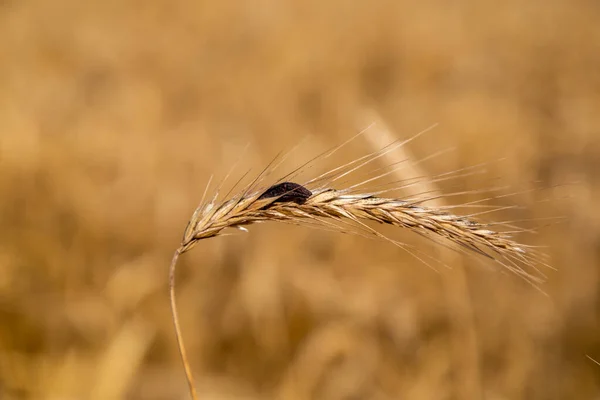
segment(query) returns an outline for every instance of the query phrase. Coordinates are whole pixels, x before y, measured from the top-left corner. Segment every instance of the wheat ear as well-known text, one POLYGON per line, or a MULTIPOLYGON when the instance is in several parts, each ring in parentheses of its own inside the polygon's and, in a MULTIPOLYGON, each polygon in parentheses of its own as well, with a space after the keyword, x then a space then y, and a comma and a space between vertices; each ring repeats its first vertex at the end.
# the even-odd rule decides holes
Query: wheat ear
POLYGON ((312 190, 292 182, 283 182, 261 190, 250 191, 248 187, 232 198, 218 203, 215 198, 195 211, 185 231, 180 248, 175 253, 170 271, 171 304, 180 353, 193 400, 197 399, 193 384, 192 374, 187 359, 177 316, 174 291, 175 264, 179 255, 188 251, 201 240, 221 235, 226 228, 243 228, 251 224, 268 221, 275 221, 309 225, 329 229, 345 230, 346 224, 358 229, 364 234, 388 240, 397 245, 406 249, 405 245, 386 237, 365 223, 370 221, 409 229, 419 234, 435 239, 445 239, 468 253, 485 256, 499 263, 528 281, 537 283, 540 279, 525 271, 520 265, 533 265, 533 259, 524 246, 517 243, 508 234, 497 231, 471 217, 455 215, 437 208, 422 206, 420 200, 412 201, 382 197, 372 194, 351 194, 347 191, 324 188, 312 190))

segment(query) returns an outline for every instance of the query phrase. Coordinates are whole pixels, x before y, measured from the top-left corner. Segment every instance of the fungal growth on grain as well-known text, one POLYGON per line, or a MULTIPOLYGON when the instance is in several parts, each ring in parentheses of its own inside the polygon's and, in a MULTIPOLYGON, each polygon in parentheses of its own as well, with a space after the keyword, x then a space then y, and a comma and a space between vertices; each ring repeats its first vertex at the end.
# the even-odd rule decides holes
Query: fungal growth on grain
MULTIPOLYGON (((197 399, 190 367, 183 342, 175 300, 175 267, 179 256, 193 248, 201 240, 222 235, 227 228, 245 229, 250 225, 263 222, 282 222, 347 233, 354 233, 373 238, 386 240, 408 252, 421 262, 429 266, 432 257, 416 248, 388 237, 375 228, 379 223, 406 229, 465 254, 481 257, 494 263, 535 285, 543 282, 543 275, 535 266, 541 262, 538 254, 531 247, 518 243, 511 235, 520 231, 510 223, 485 222, 478 219, 478 213, 460 215, 452 213, 453 207, 425 205, 439 196, 400 198, 385 195, 399 188, 380 186, 375 190, 364 190, 366 185, 390 175, 390 170, 368 177, 359 183, 336 188, 340 180, 372 163, 416 138, 419 134, 405 141, 397 141, 381 149, 337 167, 303 183, 293 182, 300 171, 317 160, 328 157, 354 138, 322 154, 296 170, 267 186, 262 182, 281 164, 281 160, 274 160, 258 177, 232 195, 219 200, 219 186, 211 199, 205 202, 209 183, 200 205, 194 212, 186 227, 180 247, 176 250, 170 268, 170 296, 173 319, 179 348, 192 398, 197 399)), ((449 173, 439 180, 445 179, 449 173)))

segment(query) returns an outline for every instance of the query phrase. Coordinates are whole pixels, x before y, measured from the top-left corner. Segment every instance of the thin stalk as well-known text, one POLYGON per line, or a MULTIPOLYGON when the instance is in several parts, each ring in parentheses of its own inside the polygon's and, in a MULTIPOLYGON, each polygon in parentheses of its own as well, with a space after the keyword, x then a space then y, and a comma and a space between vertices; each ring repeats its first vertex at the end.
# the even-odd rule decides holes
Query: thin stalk
POLYGON ((191 396, 193 400, 198 400, 196 390, 194 384, 193 376, 185 348, 181 331, 176 303, 175 292, 175 276, 176 266, 179 256, 181 253, 181 249, 177 249, 175 252, 170 265, 169 274, 169 279, 170 301, 173 322, 175 330, 179 353, 183 364, 191 396))

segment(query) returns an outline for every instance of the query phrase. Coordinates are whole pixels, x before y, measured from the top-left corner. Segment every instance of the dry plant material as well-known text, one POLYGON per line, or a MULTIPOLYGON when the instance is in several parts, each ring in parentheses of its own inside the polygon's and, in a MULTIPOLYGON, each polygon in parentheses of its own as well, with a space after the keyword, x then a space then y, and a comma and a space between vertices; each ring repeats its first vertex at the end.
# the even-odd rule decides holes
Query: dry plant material
MULTIPOLYGON (((360 183, 341 189, 332 188, 333 183, 369 164, 420 135, 406 141, 393 143, 385 148, 347 163, 302 184, 291 181, 307 164, 268 187, 260 187, 261 181, 283 162, 275 165, 275 160, 256 179, 230 198, 218 200, 220 187, 210 201, 204 202, 206 190, 200 206, 196 209, 186 227, 180 247, 175 252, 170 268, 170 299, 177 340, 192 399, 197 400, 192 374, 183 343, 175 299, 175 267, 179 256, 193 248, 200 240, 222 235, 227 228, 245 229, 248 225, 262 222, 275 221, 309 226, 321 229, 360 234, 364 236, 386 240, 407 251, 426 265, 431 266, 427 260, 439 261, 413 247, 385 236, 370 225, 370 221, 408 229, 444 245, 449 245, 464 253, 484 257, 500 265, 535 285, 541 282, 543 278, 526 271, 526 267, 534 269, 539 260, 530 247, 520 244, 510 237, 512 233, 525 230, 513 230, 509 233, 497 229, 501 226, 513 226, 508 223, 489 224, 480 221, 474 216, 490 211, 462 216, 451 213, 452 207, 430 207, 423 204, 440 196, 421 197, 413 199, 386 198, 385 194, 415 183, 368 192, 363 191, 365 185, 389 175, 390 171, 370 177, 360 183)), ((329 156, 347 143, 346 142, 311 161, 329 156)), ((492 210, 499 210, 507 207, 499 207, 492 210)), ((438 180, 448 179, 447 175, 438 180)))

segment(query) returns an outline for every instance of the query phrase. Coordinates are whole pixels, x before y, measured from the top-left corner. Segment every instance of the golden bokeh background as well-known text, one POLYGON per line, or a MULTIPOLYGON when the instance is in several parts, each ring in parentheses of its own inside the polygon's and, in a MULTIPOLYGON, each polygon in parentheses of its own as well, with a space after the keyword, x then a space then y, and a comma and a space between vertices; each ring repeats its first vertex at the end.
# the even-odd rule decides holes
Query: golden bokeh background
MULTIPOLYGON (((152 1, 0 0, 0 399, 188 399, 168 307, 167 270, 171 256, 212 172, 220 179, 248 144, 243 160, 258 170, 278 153, 309 137, 291 159, 297 164, 350 137, 376 115, 395 139, 408 137, 436 122, 441 125, 406 147, 415 160, 452 146, 456 149, 421 166, 431 175, 489 161, 486 177, 457 179, 443 191, 488 189, 500 182, 523 194, 511 199, 525 209, 496 214, 495 219, 561 217, 565 219, 523 239, 530 245, 545 245, 555 271, 542 266, 548 278, 541 291, 496 268, 422 243, 423 249, 450 265, 434 272, 391 244, 354 236, 275 224, 251 227, 250 233, 207 240, 182 257, 178 277, 178 298, 184 334, 201 399, 597 399, 600 394, 600 367, 588 357, 600 359, 600 5, 590 0, 518 1, 314 1, 152 1)), ((342 161, 377 149, 362 136, 351 144, 342 161)), ((410 242, 411 235, 385 230, 410 242)))

